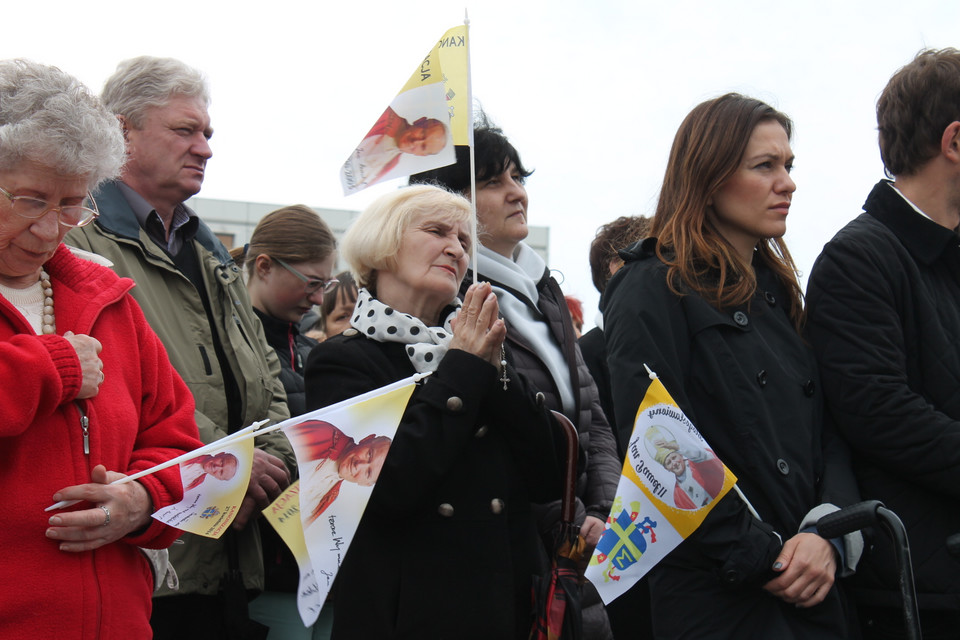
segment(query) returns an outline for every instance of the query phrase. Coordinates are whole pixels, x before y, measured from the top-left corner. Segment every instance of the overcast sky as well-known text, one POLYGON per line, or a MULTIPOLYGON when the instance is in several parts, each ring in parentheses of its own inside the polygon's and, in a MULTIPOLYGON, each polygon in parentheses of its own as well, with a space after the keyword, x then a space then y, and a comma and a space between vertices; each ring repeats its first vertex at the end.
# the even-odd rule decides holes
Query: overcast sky
MULTIPOLYGON (((786 240, 802 271, 808 272, 825 241, 855 215, 882 171, 876 144, 875 101, 891 74, 923 47, 960 47, 960 3, 956 0, 841 0, 786 3, 747 0, 648 2, 644 1, 486 0, 469 5, 474 96, 520 151, 524 164, 536 170, 528 182, 530 224, 550 226, 550 262, 565 291, 582 297, 591 317, 598 298, 590 280, 586 252, 598 226, 619 216, 652 213, 673 135, 686 113, 699 102, 731 90, 764 99, 795 119, 796 191, 786 240)), ((55 2, 6 2, 0 49, 3 57, 24 57, 61 67, 98 91, 121 59, 144 54, 176 57, 204 71, 212 83, 213 157, 208 166, 202 197, 361 210, 374 197, 401 184, 396 180, 344 198, 339 183, 338 168, 445 30, 463 22, 464 3, 379 0, 335 3, 330 0, 253 2, 210 0, 143 2, 55 2)))

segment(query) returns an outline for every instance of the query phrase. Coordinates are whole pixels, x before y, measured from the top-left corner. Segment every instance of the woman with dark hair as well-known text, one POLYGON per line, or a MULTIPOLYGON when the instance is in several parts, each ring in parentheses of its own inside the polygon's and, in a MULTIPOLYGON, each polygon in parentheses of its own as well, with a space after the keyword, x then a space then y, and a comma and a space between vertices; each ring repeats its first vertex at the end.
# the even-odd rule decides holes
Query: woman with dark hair
MULTIPOLYGON (((577 486, 577 522, 589 548, 596 544, 610 510, 621 471, 614 438, 601 407, 597 389, 584 362, 564 296, 542 259, 524 240, 527 236, 527 194, 524 184, 532 172, 525 169, 517 151, 502 132, 481 115, 474 129, 476 194, 479 279, 491 283, 508 329, 506 343, 508 352, 518 371, 526 376, 546 397, 546 406, 567 416, 577 428, 586 463, 580 465, 577 486)), ((457 147, 458 164, 411 176, 411 182, 434 183, 470 197, 470 174, 469 149, 457 147)), ((612 635, 599 595, 590 586, 583 600, 585 633, 592 638, 606 638, 612 635)), ((538 521, 548 547, 559 522, 559 502, 538 508, 538 521)), ((461 294, 473 279, 470 272, 461 288, 461 294)))
POLYGON ((790 175, 794 157, 790 147, 791 120, 763 102, 732 93, 698 105, 685 119, 676 135, 649 237, 621 253, 626 265, 611 279, 604 295, 605 331, 616 416, 622 438, 628 436, 649 381, 645 364, 651 367, 718 456, 738 476, 739 486, 757 514, 733 491, 720 500, 700 527, 649 574, 654 627, 657 638, 856 638, 847 621, 847 607, 834 577, 854 568, 863 544, 858 534, 827 541, 815 532, 818 517, 857 500, 857 492, 844 452, 825 424, 815 360, 802 336, 803 304, 795 266, 782 239, 795 185, 790 175))
POLYGON ((324 332, 328 338, 340 334, 350 326, 350 322, 357 299, 358 290, 357 284, 348 270, 337 275, 338 283, 321 304, 324 332))

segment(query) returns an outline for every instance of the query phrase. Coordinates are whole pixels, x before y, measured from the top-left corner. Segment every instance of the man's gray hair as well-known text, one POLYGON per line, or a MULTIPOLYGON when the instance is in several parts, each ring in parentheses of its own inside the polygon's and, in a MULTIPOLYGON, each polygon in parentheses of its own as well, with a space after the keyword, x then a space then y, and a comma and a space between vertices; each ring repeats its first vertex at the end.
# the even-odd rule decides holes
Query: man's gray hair
POLYGON ((209 88, 206 79, 202 73, 176 59, 141 56, 120 62, 116 71, 105 83, 101 97, 107 108, 115 114, 123 116, 131 126, 138 129, 142 127, 146 111, 151 108, 165 106, 173 96, 183 95, 200 99, 208 107, 210 102, 209 88))
POLYGON ((66 175, 85 176, 91 191, 103 181, 117 176, 125 159, 125 146, 119 122, 80 81, 57 68, 21 59, 0 60, 0 170, 11 170, 26 162, 34 162, 66 175))

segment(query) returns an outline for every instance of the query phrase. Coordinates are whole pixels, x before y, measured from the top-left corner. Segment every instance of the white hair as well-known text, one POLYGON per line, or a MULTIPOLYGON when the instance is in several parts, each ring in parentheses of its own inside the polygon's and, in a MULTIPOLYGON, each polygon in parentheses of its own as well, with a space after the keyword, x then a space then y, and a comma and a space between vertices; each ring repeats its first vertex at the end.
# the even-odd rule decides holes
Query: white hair
POLYGON ((32 162, 49 167, 64 175, 85 176, 91 191, 102 181, 118 176, 125 157, 125 146, 119 122, 87 88, 75 78, 57 68, 21 59, 0 61, 0 169, 11 169, 24 162, 32 162))
POLYGON ((210 102, 209 90, 206 79, 201 72, 176 59, 142 56, 122 61, 115 72, 105 83, 101 97, 107 108, 115 114, 122 115, 134 128, 141 129, 147 109, 166 105, 173 96, 183 95, 199 99, 208 107, 210 102))

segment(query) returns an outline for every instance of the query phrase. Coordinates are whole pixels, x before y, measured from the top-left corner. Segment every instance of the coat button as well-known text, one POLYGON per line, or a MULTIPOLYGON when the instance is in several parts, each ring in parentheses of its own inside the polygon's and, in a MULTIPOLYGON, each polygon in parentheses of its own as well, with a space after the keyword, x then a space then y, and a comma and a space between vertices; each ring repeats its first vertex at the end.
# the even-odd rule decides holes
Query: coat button
POLYGON ((481 425, 477 430, 474 435, 477 438, 481 438, 485 436, 489 430, 489 427, 486 425, 481 425))
POLYGON ((738 571, 731 569, 724 572, 723 580, 729 584, 734 584, 738 582, 739 576, 738 571))
POLYGON ((757 382, 761 388, 766 386, 767 382, 767 372, 764 370, 760 370, 756 375, 757 382))
POLYGON ((770 292, 764 292, 764 298, 768 305, 772 306, 776 306, 776 299, 774 295, 770 292))
POLYGON ((438 508, 438 513, 442 516, 448 518, 454 516, 454 508, 451 504, 447 503, 441 503, 438 508))
POLYGON ((777 460, 777 467, 781 474, 785 476, 789 474, 789 465, 786 461, 781 458, 777 460))
POLYGON ((495 515, 499 515, 503 512, 504 506, 504 502, 500 499, 494 499, 490 501, 490 506, 491 512, 495 515))
POLYGON ((535 400, 537 405, 540 409, 544 408, 545 402, 545 396, 542 392, 538 392, 535 396, 535 400))
POLYGON ((447 409, 454 412, 460 412, 463 408, 463 403, 461 399, 457 396, 453 396, 447 399, 446 405, 447 409))
POLYGON ((803 385, 803 391, 806 397, 811 397, 815 394, 815 383, 811 380, 807 380, 803 385))
POLYGON ((356 335, 360 332, 358 330, 352 327, 350 327, 342 332, 342 334, 346 337, 351 337, 356 335))
POLYGON ((749 322, 748 315, 741 311, 738 311, 733 314, 733 319, 736 324, 744 328, 749 322))

